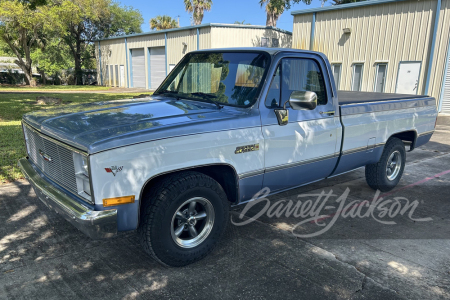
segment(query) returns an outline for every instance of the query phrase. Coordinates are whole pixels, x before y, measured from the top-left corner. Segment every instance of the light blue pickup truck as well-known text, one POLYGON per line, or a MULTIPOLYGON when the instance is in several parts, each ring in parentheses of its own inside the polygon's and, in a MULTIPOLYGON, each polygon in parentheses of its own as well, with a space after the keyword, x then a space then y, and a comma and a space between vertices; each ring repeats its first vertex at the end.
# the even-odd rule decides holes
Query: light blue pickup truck
POLYGON ((81 231, 93 238, 113 237, 120 231, 137 230, 144 249, 154 258, 165 265, 182 266, 198 260, 207 255, 217 243, 227 225, 229 207, 250 201, 261 188, 268 188, 274 194, 337 175, 365 166, 367 183, 374 189, 388 192, 398 184, 405 166, 405 148, 411 150, 428 142, 435 128, 437 113, 435 98, 426 96, 336 91, 328 59, 321 53, 289 49, 240 48, 203 50, 188 53, 173 70, 150 98, 102 102, 37 111, 23 116, 23 126, 28 156, 18 161, 23 173, 33 186, 39 198, 49 207, 58 212, 81 231))

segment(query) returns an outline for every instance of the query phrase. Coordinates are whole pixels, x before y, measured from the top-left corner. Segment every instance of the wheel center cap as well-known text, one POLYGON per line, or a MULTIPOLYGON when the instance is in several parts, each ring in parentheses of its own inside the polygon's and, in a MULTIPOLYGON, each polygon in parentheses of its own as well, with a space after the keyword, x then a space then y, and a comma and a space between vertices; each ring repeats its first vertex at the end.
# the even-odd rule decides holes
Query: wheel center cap
POLYGON ((193 226, 196 224, 196 220, 195 217, 192 216, 188 218, 187 223, 192 226, 193 226))

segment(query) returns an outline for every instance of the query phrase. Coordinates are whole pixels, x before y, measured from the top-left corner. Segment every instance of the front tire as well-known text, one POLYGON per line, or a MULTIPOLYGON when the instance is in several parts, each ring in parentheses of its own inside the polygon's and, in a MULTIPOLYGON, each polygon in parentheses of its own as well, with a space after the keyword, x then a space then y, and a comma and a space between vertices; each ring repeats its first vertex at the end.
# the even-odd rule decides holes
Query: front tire
POLYGON ((378 163, 366 165, 365 170, 366 182, 372 189, 384 192, 390 191, 397 185, 401 178, 403 173, 406 162, 406 153, 404 144, 399 138, 390 138, 386 144, 381 157, 378 163))
POLYGON ((221 237, 226 227, 228 221, 229 205, 226 195, 219 183, 209 176, 196 172, 189 171, 172 175, 157 183, 143 198, 140 223, 138 229, 139 239, 145 251, 156 260, 164 265, 178 267, 190 264, 203 258, 211 252, 221 237))

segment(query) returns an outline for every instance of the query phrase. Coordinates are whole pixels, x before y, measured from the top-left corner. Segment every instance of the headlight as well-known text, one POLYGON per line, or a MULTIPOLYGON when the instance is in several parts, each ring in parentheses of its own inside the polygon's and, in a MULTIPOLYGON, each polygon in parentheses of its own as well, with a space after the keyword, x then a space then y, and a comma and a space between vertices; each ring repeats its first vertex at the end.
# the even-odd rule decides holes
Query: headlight
POLYGON ((73 153, 74 166, 76 178, 78 194, 86 199, 91 200, 91 193, 89 175, 89 157, 78 153, 73 153))

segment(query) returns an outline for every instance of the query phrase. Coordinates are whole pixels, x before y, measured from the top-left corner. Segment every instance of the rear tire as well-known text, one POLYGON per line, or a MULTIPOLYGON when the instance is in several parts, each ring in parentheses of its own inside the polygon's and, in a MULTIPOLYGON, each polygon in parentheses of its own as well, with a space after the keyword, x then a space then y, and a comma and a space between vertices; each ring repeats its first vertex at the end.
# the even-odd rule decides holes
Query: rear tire
POLYGON ((404 144, 399 138, 390 138, 386 144, 380 159, 378 163, 366 165, 365 170, 366 182, 372 189, 384 192, 390 191, 397 185, 401 178, 403 173, 406 161, 406 153, 404 144))
POLYGON ((143 198, 140 223, 138 229, 139 239, 145 251, 156 260, 164 265, 178 267, 190 264, 203 258, 211 252, 222 236, 228 222, 229 204, 225 193, 219 183, 209 176, 197 172, 187 171, 170 176, 154 185, 143 198))

